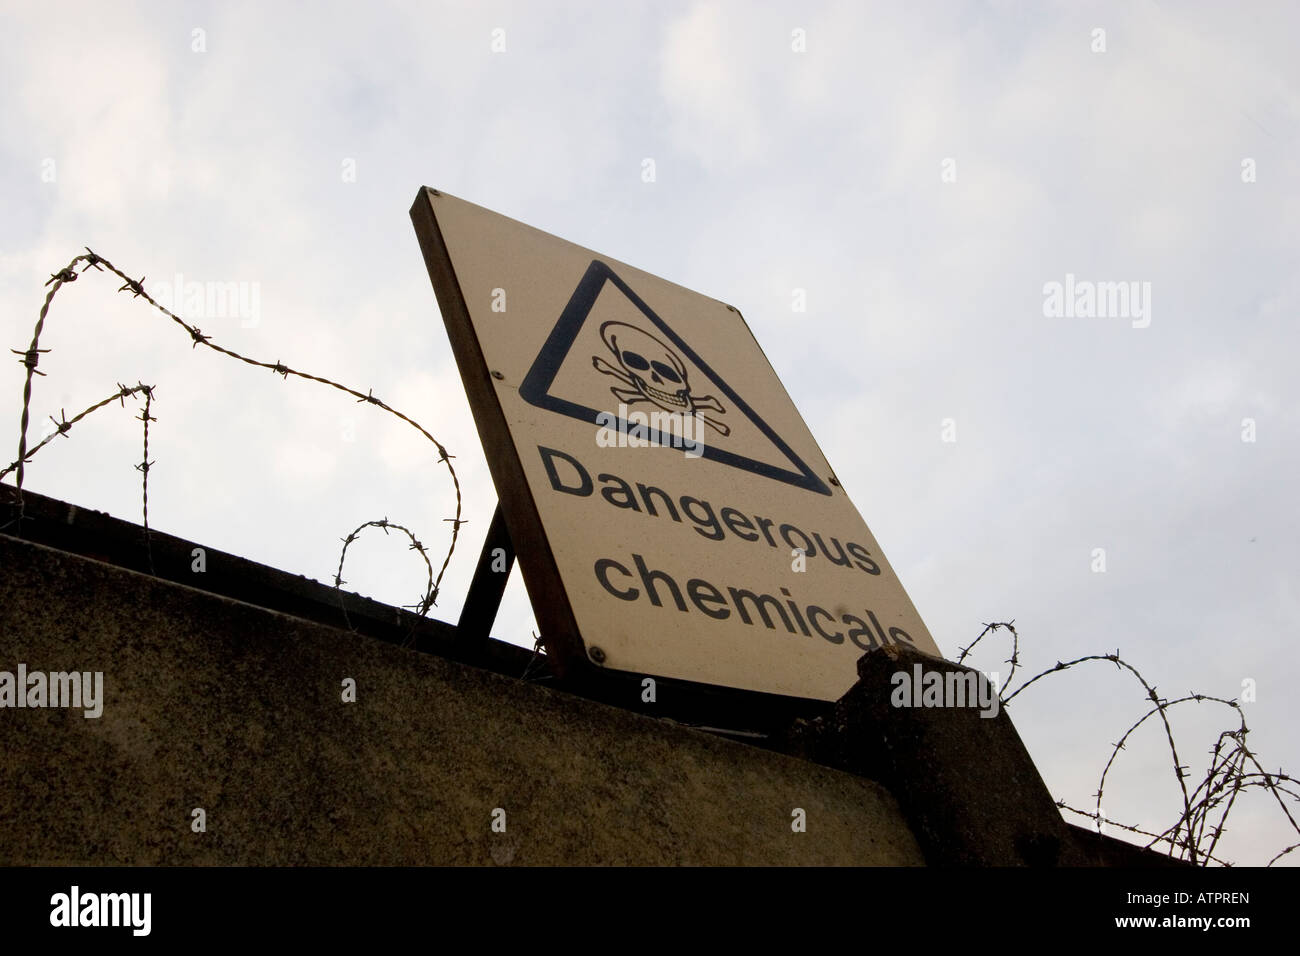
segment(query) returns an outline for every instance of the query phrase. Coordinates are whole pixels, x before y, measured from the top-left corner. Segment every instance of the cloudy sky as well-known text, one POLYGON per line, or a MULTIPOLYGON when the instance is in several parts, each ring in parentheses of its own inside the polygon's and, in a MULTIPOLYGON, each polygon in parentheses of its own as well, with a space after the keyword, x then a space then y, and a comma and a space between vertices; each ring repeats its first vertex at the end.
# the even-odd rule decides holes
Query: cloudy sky
MULTIPOLYGON (((1250 741, 1267 768, 1300 769, 1297 540, 1300 175, 1300 9, 1278 3, 1007 3, 686 3, 264 4, 5 4, 0 56, 0 170, 4 184, 0 285, 7 348, 26 348, 47 278, 87 244, 147 284, 244 283, 247 309, 186 316, 228 347, 366 388, 423 423, 458 456, 468 522, 435 615, 454 621, 496 499, 407 212, 420 185, 434 186, 740 307, 944 652, 953 657, 990 621, 1016 619, 1026 671, 1117 648, 1168 697, 1193 691, 1235 698, 1254 680, 1250 741), (1052 283, 1078 294, 1098 283, 1122 283, 1133 299, 1054 310, 1052 283)), ((383 515, 412 527, 440 556, 454 505, 445 473, 411 429, 329 390, 250 369, 206 351, 101 275, 60 292, 48 326, 34 414, 75 413, 128 381, 157 385, 149 514, 156 528, 319 580, 331 579, 344 533, 383 515)), ((1112 744, 1144 711, 1141 687, 1106 663, 1041 681, 1011 711, 1054 796, 1087 807, 1112 744)), ((133 409, 102 410, 29 466, 29 488, 138 521, 140 434, 133 409)), ((1103 802, 1110 818, 1163 830, 1182 809, 1163 737, 1153 726, 1122 755, 1103 802)), ((346 576, 355 589, 390 603, 413 604, 423 589, 423 566, 398 542, 376 534, 353 547, 346 576)), ((1221 853, 1257 865, 1297 838, 1269 799, 1258 793, 1234 810, 1221 853)), ((1199 781, 1218 731, 1234 725, 1228 709, 1203 703, 1174 711, 1181 755, 1199 781)), ((532 612, 515 579, 495 633, 531 646, 532 612)), ((16 434, 23 373, 15 359, 0 370, 16 434)), ((974 662, 1005 674, 1006 644, 995 643, 974 662)))

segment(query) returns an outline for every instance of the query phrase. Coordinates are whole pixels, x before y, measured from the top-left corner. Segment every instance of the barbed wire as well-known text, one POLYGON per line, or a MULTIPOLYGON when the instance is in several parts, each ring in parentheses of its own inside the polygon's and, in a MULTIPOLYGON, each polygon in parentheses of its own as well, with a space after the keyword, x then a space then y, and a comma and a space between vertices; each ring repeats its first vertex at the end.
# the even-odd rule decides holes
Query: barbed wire
POLYGON ((1272 858, 1265 867, 1271 867, 1276 862, 1284 856, 1297 849, 1300 849, 1300 843, 1295 843, 1285 848, 1272 858))
POLYGON ((0 529, 16 524, 20 536, 25 513, 23 490, 26 463, 32 455, 58 434, 66 434, 70 427, 90 413, 114 400, 143 390, 146 398, 142 419, 144 423, 144 456, 138 468, 142 474, 142 504, 146 544, 152 571, 152 551, 147 512, 148 472, 153 463, 148 459, 148 428, 153 386, 140 385, 133 389, 119 388, 119 392, 70 420, 55 422, 57 430, 29 451, 27 445, 33 378, 47 374, 38 368, 41 356, 51 351, 40 347, 40 340, 53 299, 62 287, 93 269, 98 272, 107 270, 124 281, 118 292, 130 292, 132 298, 141 298, 186 331, 192 340, 192 349, 200 345, 248 365, 269 370, 285 379, 292 376, 328 386, 389 413, 414 428, 435 446, 439 454, 438 463, 446 465, 455 492, 455 515, 443 520, 452 524, 450 543, 445 556, 424 600, 433 605, 457 544, 463 517, 463 499, 459 479, 451 460, 454 456, 421 424, 373 395, 373 388, 364 393, 326 377, 310 374, 290 367, 277 360, 273 363, 254 359, 217 344, 207 335, 155 300, 144 288, 145 276, 136 281, 108 260, 86 246, 86 253, 75 256, 62 270, 52 274, 46 285, 50 287, 38 315, 30 345, 23 351, 11 350, 26 368, 24 382, 17 461, 0 474, 0 479, 16 471, 17 516, 0 529))
MULTIPOLYGON (((1162 841, 1167 838, 1135 826, 1125 824, 1112 820, 1100 811, 1094 812, 1079 809, 1071 806, 1062 800, 1056 800, 1057 808, 1063 809, 1092 820, 1097 827, 1099 834, 1101 825, 1111 826, 1143 836, 1152 837, 1154 841, 1162 841)), ((1203 857, 1226 867, 1234 865, 1229 861, 1211 857, 1208 853, 1202 853, 1203 857)))
POLYGON ((144 538, 150 573, 156 574, 153 560, 151 538, 148 520, 148 478, 150 469, 154 463, 149 458, 149 423, 156 420, 150 414, 153 397, 153 387, 144 387, 145 403, 139 419, 143 422, 143 451, 141 463, 134 467, 142 473, 142 506, 144 538))
MULTIPOLYGON (((1171 701, 1160 697, 1157 689, 1116 653, 1089 655, 1056 665, 1024 681, 1018 689, 1000 698, 1006 707, 1023 691, 1046 676, 1092 661, 1106 661, 1129 671, 1140 682, 1154 706, 1133 724, 1113 747, 1099 781, 1093 814, 1058 802, 1060 808, 1151 838, 1148 847, 1167 842, 1170 854, 1183 853, 1192 862, 1231 864, 1213 855, 1240 792, 1257 786, 1271 793, 1296 833, 1300 828, 1283 795, 1300 801, 1300 792, 1284 786, 1298 781, 1280 770, 1270 774, 1244 743, 1248 730, 1238 701, 1193 693, 1171 701), (1108 773, 1131 736, 1153 715, 1161 718, 1183 800, 1183 812, 1171 827, 1158 834, 1106 818, 1100 808, 1108 773), (1236 709, 1241 727, 1221 733, 1213 749, 1208 773, 1191 793, 1187 788, 1187 769, 1180 760, 1167 710, 1183 703, 1210 701, 1236 709), (1216 825, 1209 827, 1211 814, 1221 806, 1216 825), (1247 772, 1248 763, 1257 769, 1247 772)), ((422 619, 434 604, 458 540, 464 506, 460 484, 448 450, 418 422, 374 396, 372 388, 364 393, 328 378, 293 369, 277 360, 273 363, 254 359, 222 346, 157 301, 144 290, 144 276, 137 281, 88 248, 47 281, 48 290, 26 351, 11 350, 26 368, 17 459, 0 472, 0 480, 15 472, 17 516, 3 527, 17 523, 20 535, 25 514, 23 491, 26 464, 55 437, 66 436, 74 425, 112 402, 143 394, 146 401, 139 417, 143 425, 143 450, 141 462, 143 529, 150 570, 154 570, 148 514, 148 474, 155 462, 149 459, 149 426, 155 386, 140 383, 133 387, 119 384, 118 391, 69 419, 62 408, 54 430, 29 450, 27 440, 34 377, 47 374, 39 369, 40 357, 52 351, 39 346, 52 301, 61 288, 92 269, 109 271, 124 281, 118 291, 131 292, 187 331, 195 348, 200 345, 249 365, 266 369, 286 380, 290 375, 334 388, 381 409, 412 426, 434 445, 451 478, 456 498, 455 517, 443 520, 452 523, 451 542, 436 577, 424 546, 409 528, 384 519, 364 523, 345 538, 334 582, 346 624, 352 628, 342 593, 342 574, 348 548, 367 527, 404 532, 426 565, 428 586, 420 601, 408 607, 422 619)), ((1012 636, 1011 668, 1004 686, 1009 688, 1019 663, 1019 636, 1013 621, 990 623, 957 659, 961 664, 986 635, 1005 628, 1012 636)), ((1300 841, 1282 849, 1269 861, 1268 866, 1300 847, 1300 841)), ((524 675, 526 679, 540 651, 540 638, 524 675)))
MULTIPOLYGON (((61 409, 61 420, 50 419, 56 428, 38 444, 25 452, 25 461, 31 461, 35 454, 58 437, 67 434, 75 424, 86 418, 90 414, 116 401, 125 399, 152 387, 141 384, 134 387, 119 386, 119 390, 106 398, 90 406, 70 419, 66 419, 66 412, 61 409)), ((20 468, 22 460, 16 460, 0 471, 0 481, 20 468)))
MULTIPOLYGON (((1156 689, 1133 665, 1122 659, 1118 649, 1113 653, 1083 656, 1070 661, 1060 662, 1028 679, 1015 690, 1000 696, 1001 705, 1006 708, 1020 693, 1047 676, 1093 661, 1105 661, 1130 672, 1140 683, 1153 706, 1128 728, 1113 747, 1099 779, 1094 812, 1081 811, 1059 800, 1058 807, 1151 838, 1148 849, 1160 844, 1169 844, 1169 854, 1194 863, 1232 865, 1213 854, 1226 830, 1226 821, 1240 793, 1251 788, 1262 788, 1273 796, 1293 830, 1300 835, 1300 825, 1287 805, 1285 796, 1300 802, 1300 791, 1286 786, 1300 782, 1279 769, 1275 774, 1267 771, 1245 743, 1249 730, 1239 701, 1194 692, 1172 700, 1161 698, 1156 689), (1173 770, 1183 797, 1183 812, 1170 827, 1159 834, 1109 819, 1101 810, 1105 784, 1114 764, 1134 733, 1153 716, 1160 717, 1173 761, 1173 770), (1187 786, 1188 768, 1181 763, 1168 711, 1184 703, 1215 703, 1232 708, 1238 716, 1239 727, 1221 732, 1210 752, 1211 758, 1206 774, 1190 793, 1187 786), (1210 819, 1216 810, 1221 810, 1213 826, 1210 819), (1252 772, 1246 769, 1248 763, 1257 769, 1252 772)), ((986 624, 978 637, 960 653, 957 663, 961 664, 984 636, 1006 627, 1012 634, 1013 650, 1009 663, 1018 664, 1018 635, 1011 623, 986 624)), ((1298 842, 1283 849, 1269 861, 1268 866, 1300 847, 1298 842)), ((1010 691, 1010 676, 1004 686, 1010 691)))
MULTIPOLYGON (((1113 747, 1111 754, 1102 773, 1096 794, 1097 808, 1100 813, 1106 778, 1120 751, 1125 748, 1129 737, 1149 718, 1159 712, 1162 716, 1170 709, 1182 703, 1211 701, 1231 707, 1237 710, 1241 723, 1240 733, 1248 733, 1243 716, 1236 701, 1199 694, 1190 694, 1181 698, 1160 702, 1133 724, 1113 747)), ((1176 838, 1184 823, 1187 827, 1186 844, 1192 848, 1199 847, 1204 837, 1204 823, 1212 806, 1196 799, 1202 788, 1206 788, 1223 766, 1215 764, 1217 752, 1206 777, 1187 799, 1187 810, 1171 830, 1176 838), (1205 814, 1199 834, 1196 829, 1196 820, 1201 813, 1205 814)), ((1220 824, 1211 843, 1211 852, 1223 830, 1220 824)), ((1179 767, 1177 771, 1180 781, 1186 778, 1179 767)), ((1193 848, 1192 857, 1194 862, 1195 852, 1193 848)))
POLYGON ((956 662, 961 665, 969 654, 985 635, 1003 628, 1009 630, 1012 636, 1012 656, 1005 662, 1011 665, 1006 681, 1001 685, 1005 687, 1009 686, 1014 676, 1019 660, 1018 633, 1014 626, 1014 618, 1009 622, 986 623, 982 632, 968 647, 959 649, 961 653, 956 662))
MULTIPOLYGON (((334 581, 345 623, 350 630, 355 630, 351 623, 343 596, 342 585, 346 583, 341 576, 348 549, 362 531, 370 527, 380 528, 387 534, 390 529, 398 530, 406 534, 411 540, 410 550, 418 551, 428 570, 428 585, 422 599, 414 605, 403 605, 416 613, 418 619, 424 617, 435 602, 435 592, 432 566, 424 546, 408 528, 390 521, 386 517, 380 520, 365 522, 344 538, 338 566, 334 581)), ((416 624, 412 621, 404 646, 410 641, 414 634, 416 624)))
POLYGON ((33 380, 36 375, 45 376, 38 369, 40 355, 50 352, 39 348, 39 341, 53 299, 65 282, 75 281, 78 277, 74 266, 85 257, 77 256, 66 267, 53 275, 44 285, 51 286, 40 309, 30 345, 24 352, 10 351, 20 356, 26 370, 20 426, 19 446, 16 467, 17 504, 18 510, 17 521, 20 534, 24 515, 24 503, 22 492, 25 463, 27 459, 26 438, 30 411, 30 402, 33 380))
MULTIPOLYGON (((1232 776, 1241 774, 1243 765, 1238 759, 1241 753, 1240 748, 1232 748, 1221 760, 1220 756, 1224 749, 1225 738, 1237 739, 1241 732, 1228 730, 1221 732, 1210 752, 1211 762, 1207 776, 1192 794, 1194 800, 1204 787, 1206 791, 1206 812, 1200 817, 1200 827, 1197 831, 1197 839, 1198 843, 1204 839, 1205 827, 1209 819, 1209 811, 1218 799, 1217 792, 1232 776), (1224 783, 1216 787, 1214 782, 1221 773, 1224 783)), ((1224 822, 1242 788, 1234 786, 1230 797, 1217 826, 1212 832, 1211 853, 1225 829, 1224 822)), ((1244 715, 1242 715, 1243 726, 1244 730, 1244 715)))
MULTIPOLYGON (((1185 817, 1190 817, 1191 813, 1190 797, 1187 790, 1184 767, 1179 757, 1174 736, 1165 711, 1168 703, 1159 697, 1155 687, 1149 684, 1136 668, 1121 659, 1118 650, 1113 654, 1085 656, 1068 662, 1058 662, 1055 666, 1026 681, 1014 692, 1002 700, 1003 706, 1008 706, 1015 697, 1025 689, 1047 675, 1090 661, 1108 661, 1115 664, 1118 668, 1127 668, 1143 686, 1148 696, 1154 703, 1163 723, 1173 762, 1174 773, 1183 797, 1185 817)), ((1195 846, 1189 843, 1187 848, 1194 863, 1196 851, 1195 846)), ((1100 789, 1097 797, 1100 802, 1100 789)))

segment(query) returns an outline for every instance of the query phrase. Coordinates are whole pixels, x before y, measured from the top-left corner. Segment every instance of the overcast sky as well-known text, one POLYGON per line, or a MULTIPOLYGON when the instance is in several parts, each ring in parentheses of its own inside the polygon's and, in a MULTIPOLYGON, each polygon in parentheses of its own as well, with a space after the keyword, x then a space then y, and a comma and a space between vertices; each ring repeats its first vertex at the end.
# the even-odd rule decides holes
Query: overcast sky
MULTIPOLYGON (((469 520, 434 616, 454 621, 496 499, 407 211, 421 185, 432 185, 739 307, 946 655, 953 657, 990 621, 1016 619, 1025 671, 1116 647, 1168 697, 1195 691, 1234 698, 1254 679, 1250 740, 1267 767, 1300 771, 1297 558, 1300 169, 1300 9, 1289 3, 1136 3, 758 3, 58 4, 5 3, 0 44, 0 164, 5 198, 0 237, 0 297, 8 348, 26 348, 48 276, 88 245, 147 284, 245 282, 250 314, 184 315, 229 348, 367 388, 426 425, 457 457, 469 520), (1134 283, 1129 307, 1053 310, 1050 283, 1134 283)), ((328 389, 250 369, 202 349, 103 275, 64 288, 48 323, 34 415, 73 414, 126 382, 156 384, 149 517, 158 529, 322 581, 332 579, 342 535, 382 516, 411 526, 440 561, 454 505, 445 472, 411 429, 328 389)), ((1036 684, 1010 710, 1054 796, 1087 808, 1112 744, 1145 710, 1141 687, 1106 663, 1036 684)), ((28 488, 138 522, 140 435, 133 408, 101 411, 29 466, 28 488)), ((1162 733, 1152 726, 1121 756, 1103 802, 1110 818, 1163 830, 1182 810, 1162 733)), ((352 548, 345 577, 358 591, 397 605, 419 600, 424 568, 401 542, 375 533, 352 548)), ((1270 799, 1258 792, 1234 810, 1221 854, 1258 865, 1296 838, 1270 799)), ((1173 712, 1182 756, 1199 782, 1217 732, 1235 724, 1227 708, 1202 703, 1173 712)), ((516 578, 494 633, 531 646, 532 612, 516 578)), ((15 450, 23 371, 15 359, 0 370, 15 450)), ((996 642, 973 662, 1005 673, 1006 644, 996 642)))

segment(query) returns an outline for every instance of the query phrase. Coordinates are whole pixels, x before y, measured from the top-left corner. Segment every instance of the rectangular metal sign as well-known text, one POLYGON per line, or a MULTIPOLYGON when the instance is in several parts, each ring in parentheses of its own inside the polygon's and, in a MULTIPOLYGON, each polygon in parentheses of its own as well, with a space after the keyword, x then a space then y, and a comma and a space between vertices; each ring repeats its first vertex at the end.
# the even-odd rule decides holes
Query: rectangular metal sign
POLYGON ((733 307, 447 194, 425 188, 415 199, 412 216, 548 654, 561 668, 587 661, 602 668, 823 701, 838 700, 856 680, 856 659, 867 650, 893 642, 942 656, 872 534, 839 482, 742 317, 733 307))

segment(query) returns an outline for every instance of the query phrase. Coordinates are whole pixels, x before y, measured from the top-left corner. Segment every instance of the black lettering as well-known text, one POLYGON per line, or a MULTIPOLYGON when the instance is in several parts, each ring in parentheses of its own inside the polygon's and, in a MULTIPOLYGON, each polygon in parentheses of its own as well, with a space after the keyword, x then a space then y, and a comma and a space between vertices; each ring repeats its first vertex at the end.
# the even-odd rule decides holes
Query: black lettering
POLYGON ((847 614, 841 617, 843 623, 856 625, 848 634, 849 639, 862 650, 867 651, 876 650, 878 646, 875 636, 867 624, 855 615, 847 614), (867 636, 869 643, 865 644, 859 639, 863 636, 867 636))
POLYGON ((837 539, 833 537, 830 539, 835 548, 838 552, 838 557, 832 554, 823 540, 821 534, 814 531, 813 536, 822 554, 830 560, 833 564, 846 567, 850 565, 850 559, 845 553, 843 547, 837 539))
POLYGON ((722 540, 726 535, 713 511, 712 506, 707 502, 691 497, 683 496, 681 500, 682 509, 696 524, 695 530, 704 537, 713 540, 722 540), (696 515, 692 505, 699 505, 703 510, 704 516, 696 515))
POLYGON ((619 477, 608 473, 601 473, 597 479, 603 483, 616 483, 617 488, 603 487, 601 491, 602 496, 610 503, 619 508, 630 509, 640 513, 640 509, 633 494, 632 490, 628 483, 619 477))
POLYGON ((546 472, 554 490, 583 497, 591 495, 594 487, 590 476, 580 462, 568 454, 538 445, 539 452, 542 456, 546 472), (555 468, 554 461, 557 457, 563 459, 573 466, 580 476, 580 484, 576 487, 571 487, 564 484, 555 468))
MULTIPOLYGON (((811 636, 811 635, 801 615, 795 602, 791 599, 787 603, 795 620, 798 624, 800 629, 805 636, 811 636)), ((780 588, 782 594, 789 598, 791 598, 791 592, 786 588, 780 588)))
POLYGON ((687 591, 694 605, 703 613, 710 617, 720 620, 728 618, 732 612, 726 605, 726 598, 718 589, 708 582, 697 578, 693 578, 687 582, 687 591), (706 602, 712 604, 718 604, 722 606, 715 608, 705 607, 706 602), (701 594, 705 590, 709 593, 701 594))
POLYGON ((612 559, 602 558, 595 562, 594 569, 598 580, 607 592, 621 600, 630 601, 636 600, 640 592, 634 587, 624 591, 617 590, 609 581, 607 572, 611 568, 615 569, 623 575, 630 578, 632 573, 622 565, 612 559))
POLYGON ((900 643, 905 642, 910 645, 914 645, 914 642, 908 634, 900 628, 892 626, 889 630, 889 636, 894 639, 896 643, 900 643))
POLYGON ((744 623, 752 625, 753 621, 743 603, 747 599, 754 603, 755 607, 761 615, 765 626, 770 629, 775 629, 767 609, 769 604, 779 613, 782 621, 788 632, 795 633, 785 609, 777 598, 768 594, 760 595, 748 590, 733 588, 728 589, 738 614, 744 623))
POLYGON ((772 519, 755 516, 758 525, 770 546, 775 547, 776 543, 770 533, 770 529, 774 523, 772 519))
POLYGON ((673 520, 677 522, 681 520, 677 511, 676 506, 670 496, 660 488, 638 483, 637 487, 640 492, 648 514, 652 516, 659 516, 653 501, 650 496, 657 493, 666 505, 673 520))
POLYGON ((859 568, 870 574, 877 575, 881 574, 881 569, 871 557, 869 552, 861 545, 854 543, 847 544, 848 551, 860 560, 854 561, 859 568))
POLYGON ((743 527, 748 532, 752 532, 755 528, 748 518, 733 508, 725 507, 720 512, 722 519, 736 536, 744 540, 752 542, 758 540, 758 534, 743 533, 739 528, 743 527))
POLYGON ((805 556, 812 557, 817 553, 810 539, 798 528, 790 524, 784 524, 780 526, 781 534, 786 543, 792 548, 798 548, 802 550, 805 556), (802 544, 796 544, 791 539, 790 532, 796 533, 802 541, 802 544))
POLYGON ((834 619, 830 612, 818 606, 809 606, 807 610, 808 618, 812 626, 820 636, 834 644, 842 644, 844 640, 843 632, 837 631, 833 634, 827 634, 818 623, 817 618, 818 613, 833 622, 834 619))
POLYGON ((884 631, 878 619, 872 610, 868 609, 867 614, 876 631, 880 638, 881 646, 888 646, 889 640, 884 631))
POLYGON ((670 575, 662 571, 652 571, 648 569, 641 555, 635 553, 633 557, 647 596, 656 607, 663 606, 656 590, 655 581, 659 580, 665 583, 670 591, 679 611, 686 612, 687 608, 679 587, 670 575))

